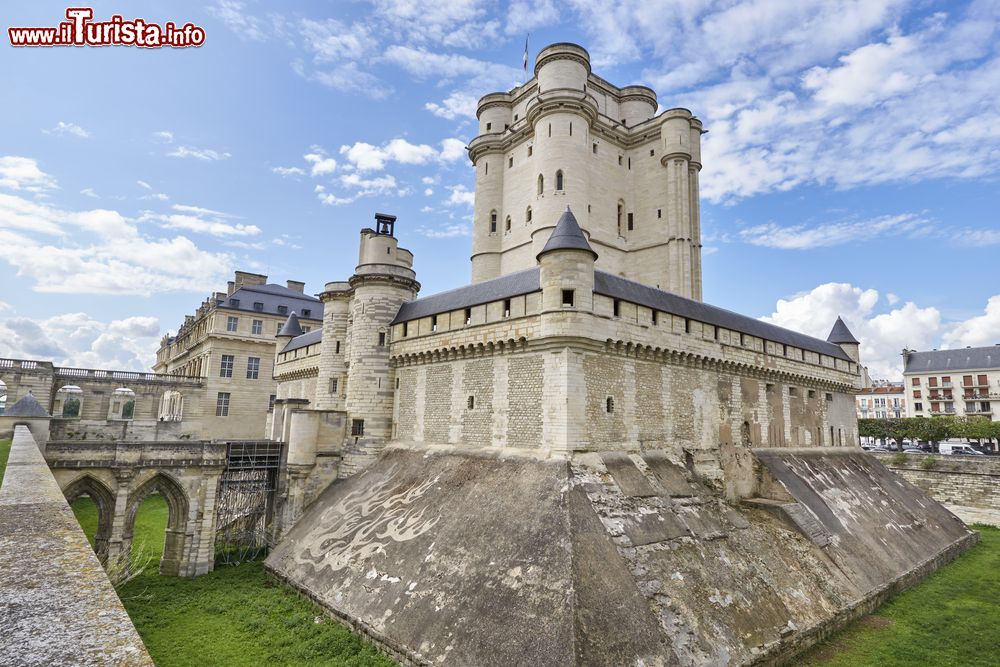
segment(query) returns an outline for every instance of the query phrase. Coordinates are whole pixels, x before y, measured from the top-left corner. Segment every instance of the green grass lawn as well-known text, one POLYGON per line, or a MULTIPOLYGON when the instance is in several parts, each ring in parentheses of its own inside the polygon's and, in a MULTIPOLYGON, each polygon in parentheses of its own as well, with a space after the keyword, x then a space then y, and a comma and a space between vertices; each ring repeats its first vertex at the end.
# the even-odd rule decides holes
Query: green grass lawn
POLYGON ((981 534, 981 542, 953 563, 943 568, 917 586, 884 605, 873 614, 858 620, 796 661, 796 665, 822 665, 826 667, 899 666, 971 667, 1000 664, 1000 634, 994 624, 1000 608, 1000 529, 984 526, 974 526, 981 534))
MULTIPOLYGON (((168 510, 165 500, 157 494, 145 500, 137 515, 134 537, 134 553, 140 544, 152 561, 144 573, 121 588, 119 594, 157 667, 188 666, 323 665, 353 667, 390 666, 395 664, 348 630, 325 616, 320 608, 283 586, 269 580, 260 562, 250 562, 235 566, 221 566, 211 573, 192 579, 162 577, 157 574, 168 510)), ((96 505, 88 498, 79 498, 73 504, 74 511, 90 540, 96 531, 97 519, 96 505)))
POLYGON ((0 440, 0 482, 2 482, 11 445, 12 440, 0 440))
MULTIPOLYGON (((146 499, 137 517, 135 539, 153 559, 147 571, 118 592, 158 667, 184 666, 319 665, 369 666, 394 664, 345 628, 328 619, 317 606, 268 579, 259 561, 223 568, 194 579, 161 577, 156 573, 167 517, 167 505, 161 496, 146 499)), ((856 622, 794 662, 798 665, 835 667, 952 666, 1000 665, 1000 633, 994 629, 994 620, 1000 610, 1000 529, 978 525, 982 543, 914 588, 856 622)), ((75 500, 73 508, 89 537, 96 531, 96 508, 89 498, 75 500)), ((0 442, 0 462, 6 458, 6 450, 0 442)))

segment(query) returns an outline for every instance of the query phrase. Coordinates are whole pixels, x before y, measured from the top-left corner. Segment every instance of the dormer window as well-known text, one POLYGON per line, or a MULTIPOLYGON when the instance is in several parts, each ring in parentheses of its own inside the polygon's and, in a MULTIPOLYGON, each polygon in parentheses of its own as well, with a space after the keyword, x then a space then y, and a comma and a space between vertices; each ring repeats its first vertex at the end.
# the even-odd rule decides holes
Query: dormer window
POLYGON ((311 315, 311 310, 309 309, 303 309, 302 312, 302 316, 305 317, 310 317, 311 315))
POLYGON ((282 315, 287 314, 288 310, 288 307, 284 305, 279 305, 277 308, 277 312, 282 315))
POLYGON ((264 307, 264 306, 263 302, 253 302, 253 307, 255 311, 263 311, 264 307))
POLYGON ((240 303, 240 300, 236 298, 231 298, 229 301, 231 306, 234 307, 239 307, 240 303))

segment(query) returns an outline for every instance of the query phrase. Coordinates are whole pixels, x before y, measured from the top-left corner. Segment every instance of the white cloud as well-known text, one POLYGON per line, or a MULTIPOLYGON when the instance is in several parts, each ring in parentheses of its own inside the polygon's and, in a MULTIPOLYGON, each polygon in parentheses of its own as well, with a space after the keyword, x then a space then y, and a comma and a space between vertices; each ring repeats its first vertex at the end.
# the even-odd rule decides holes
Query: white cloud
POLYGON ((71 135, 80 138, 90 138, 90 133, 78 125, 77 124, 59 121, 55 127, 47 130, 42 130, 42 133, 56 135, 71 135))
POLYGON ((869 220, 855 220, 825 223, 813 226, 802 224, 783 226, 773 223, 767 223, 743 229, 738 233, 742 240, 753 245, 775 248, 798 250, 832 246, 859 241, 866 241, 883 236, 906 235, 911 236, 924 233, 932 227, 926 220, 914 214, 908 213, 890 216, 882 216, 869 220))
POLYGON ((778 301, 774 313, 760 319, 825 340, 837 317, 842 316, 852 333, 861 341, 860 353, 862 365, 868 366, 872 378, 899 379, 902 375, 900 353, 904 346, 914 349, 931 349, 943 330, 940 312, 934 307, 922 308, 910 301, 885 313, 875 313, 880 293, 874 289, 864 289, 845 283, 825 283, 808 292, 778 301))
POLYGON ((322 150, 314 149, 314 151, 303 156, 306 161, 311 164, 310 173, 313 176, 317 176, 332 173, 337 168, 337 163, 335 159, 327 157, 322 150))
POLYGON ((465 185, 456 185, 450 187, 451 193, 446 203, 448 206, 474 206, 475 193, 466 189, 465 185))
POLYGON ((235 0, 218 0, 214 5, 208 8, 209 12, 219 19, 242 40, 257 41, 263 41, 267 36, 264 23, 256 17, 248 13, 245 3, 235 0))
POLYGON ((193 148, 185 146, 179 146, 166 155, 181 158, 185 158, 189 157, 206 161, 212 161, 228 159, 232 155, 227 152, 219 152, 212 149, 198 148, 193 148))
POLYGON ((272 172, 279 175, 283 177, 292 176, 298 176, 305 175, 305 171, 301 168, 297 167, 279 167, 281 166, 272 168, 272 172))
POLYGON ((505 29, 506 35, 522 36, 536 28, 558 23, 559 19, 559 12, 554 0, 515 0, 508 6, 505 29))
POLYGON ((425 188, 424 193, 425 196, 431 196, 435 193, 434 192, 433 188, 425 188))
POLYGON ((25 317, 12 317, 0 322, 0 356, 46 360, 50 360, 58 365, 79 367, 149 371, 155 359, 155 352, 160 334, 159 320, 155 317, 137 316, 106 322, 96 320, 84 313, 68 313, 38 320, 25 317))
POLYGON ((459 223, 454 224, 447 224, 434 228, 430 228, 425 226, 421 226, 416 229, 416 233, 429 238, 446 238, 465 237, 471 235, 471 230, 469 224, 459 223))
POLYGON ((157 141, 164 143, 173 143, 174 139, 174 134, 170 131, 158 131, 153 133, 153 138, 157 141))
POLYGON ((462 48, 473 48, 483 46, 499 37, 500 22, 488 15, 489 4, 484 0, 451 0, 447 2, 415 2, 411 0, 371 0, 374 7, 373 19, 384 24, 395 34, 405 35, 414 42, 433 43, 462 48))
POLYGON ((80 194, 91 198, 99 198, 96 192, 91 188, 85 188, 80 190, 80 194))
POLYGON ((446 138, 441 143, 442 148, 440 155, 441 160, 448 162, 464 159, 467 155, 466 151, 465 142, 454 138, 446 138))
POLYGON ((205 285, 219 282, 230 272, 232 257, 226 254, 203 251, 183 235, 172 238, 154 238, 141 234, 135 223, 114 210, 100 209, 75 211, 39 204, 20 197, 0 194, 0 245, 5 251, 0 258, 15 268, 18 275, 34 282, 34 291, 62 293, 149 294, 179 290, 204 291, 205 285))
POLYGON ((153 187, 148 183, 142 180, 137 180, 136 182, 141 188, 149 190, 153 187))
POLYGON ((478 101, 475 96, 461 91, 455 91, 439 103, 429 102, 425 104, 425 109, 429 111, 436 116, 449 120, 453 120, 460 117, 471 118, 475 118, 476 114, 478 101))
POLYGON ((218 237, 231 236, 255 236, 261 233, 261 229, 255 225, 228 222, 237 216, 197 206, 174 204, 171 208, 177 213, 163 214, 146 211, 138 218, 139 222, 151 221, 156 222, 165 229, 178 229, 207 234, 218 237))
MULTIPOLYGON (((904 32, 890 27, 903 9, 899 2, 848 3, 832 0, 826 3, 769 3, 769 8, 752 16, 740 10, 748 24, 738 27, 727 10, 723 33, 732 40, 716 40, 719 46, 692 68, 672 67, 670 55, 664 55, 664 65, 647 68, 647 75, 671 101, 703 115, 710 133, 703 138, 702 194, 710 201, 720 202, 812 184, 845 188, 940 178, 961 179, 996 173, 1000 134, 996 123, 1000 72, 997 7, 974 3, 951 16, 936 15, 904 32)), ((696 14, 691 35, 679 35, 682 44, 704 43, 715 14, 696 14)), ((704 52, 686 50, 663 34, 659 40, 679 53, 704 52)), ((756 3, 744 3, 731 8, 750 8, 756 3)))
POLYGON ((0 187, 16 190, 22 190, 34 193, 40 193, 57 187, 55 179, 41 170, 34 159, 16 156, 0 156, 0 187))
POLYGON ((982 315, 976 316, 953 326, 943 337, 944 347, 959 348, 969 346, 986 346, 1000 343, 1000 295, 995 295, 989 299, 982 315))
POLYGON ((434 161, 450 162, 465 157, 465 143, 459 139, 449 138, 442 141, 440 150, 426 144, 413 144, 402 138, 395 138, 379 147, 365 142, 357 142, 352 145, 342 145, 339 151, 352 166, 361 171, 372 171, 384 169, 386 164, 392 162, 411 165, 419 165, 434 161))

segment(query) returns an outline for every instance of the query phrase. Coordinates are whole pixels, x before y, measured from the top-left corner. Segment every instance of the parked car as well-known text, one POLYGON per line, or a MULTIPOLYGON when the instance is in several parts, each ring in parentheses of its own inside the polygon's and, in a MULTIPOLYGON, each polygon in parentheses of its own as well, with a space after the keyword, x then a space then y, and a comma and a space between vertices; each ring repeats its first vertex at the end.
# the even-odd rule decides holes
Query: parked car
POLYGON ((946 441, 939 444, 939 450, 942 455, 960 455, 983 456, 982 452, 978 451, 968 444, 963 442, 946 441))
POLYGON ((903 453, 908 454, 923 454, 928 453, 923 450, 918 448, 912 447, 906 447, 903 451, 903 453))
POLYGON ((884 447, 880 446, 873 447, 869 447, 866 451, 873 453, 890 453, 890 450, 884 447))

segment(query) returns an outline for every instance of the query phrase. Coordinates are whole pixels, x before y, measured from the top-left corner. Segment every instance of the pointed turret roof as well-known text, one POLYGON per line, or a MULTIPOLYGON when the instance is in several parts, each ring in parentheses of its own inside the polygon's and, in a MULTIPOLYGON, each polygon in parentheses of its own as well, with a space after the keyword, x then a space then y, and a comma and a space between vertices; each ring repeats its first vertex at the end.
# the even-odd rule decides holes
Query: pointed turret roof
POLYGON ((538 258, 551 251, 567 249, 573 249, 589 251, 596 261, 598 255, 592 248, 583 232, 579 226, 575 217, 568 206, 562 215, 547 242, 536 258, 538 258))
POLYGON ((29 417, 51 417, 48 413, 30 392, 11 406, 4 412, 4 416, 29 417))
POLYGON ((299 323, 299 319, 294 311, 289 314, 288 318, 277 335, 277 337, 294 337, 302 335, 303 331, 299 323))
POLYGON ((827 338, 828 342, 836 344, 859 344, 859 342, 853 335, 842 318, 839 315, 830 333, 827 338))

